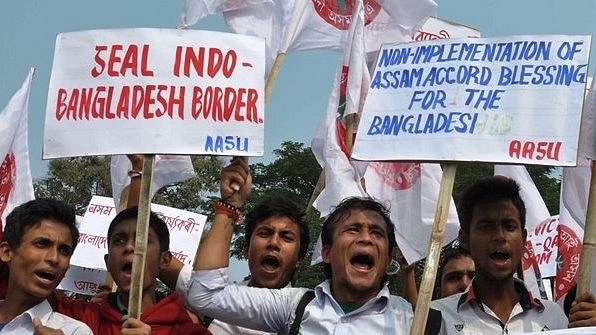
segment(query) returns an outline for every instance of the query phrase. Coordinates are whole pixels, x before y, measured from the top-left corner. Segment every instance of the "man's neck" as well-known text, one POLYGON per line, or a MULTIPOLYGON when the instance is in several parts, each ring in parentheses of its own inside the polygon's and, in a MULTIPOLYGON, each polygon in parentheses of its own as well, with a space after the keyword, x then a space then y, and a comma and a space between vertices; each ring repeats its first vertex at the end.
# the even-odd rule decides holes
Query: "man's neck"
MULTIPOLYGON (((147 289, 149 290, 144 290, 141 299, 141 313, 149 309, 154 306, 157 302, 155 289, 147 289)), ((128 315, 129 296, 129 292, 119 292, 117 298, 119 309, 121 313, 125 310, 128 315)))
POLYGON ((496 281, 483 278, 475 278, 473 284, 473 288, 477 299, 492 310, 503 323, 507 322, 513 308, 520 300, 520 293, 516 291, 513 277, 509 277, 508 279, 496 281))
POLYGON ((0 304, 0 323, 7 323, 11 321, 16 317, 43 301, 43 299, 26 296, 16 289, 12 289, 9 287, 5 300, 0 304))

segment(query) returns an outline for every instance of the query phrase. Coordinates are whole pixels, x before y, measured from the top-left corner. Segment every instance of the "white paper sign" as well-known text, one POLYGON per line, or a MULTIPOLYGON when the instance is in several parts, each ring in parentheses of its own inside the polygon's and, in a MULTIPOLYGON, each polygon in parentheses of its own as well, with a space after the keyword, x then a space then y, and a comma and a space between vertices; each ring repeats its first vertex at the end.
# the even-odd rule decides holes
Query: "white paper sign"
POLYGON ((47 100, 43 158, 136 153, 203 154, 257 156, 263 155, 264 125, 264 98, 265 44, 263 39, 242 35, 210 31, 142 28, 84 31, 58 34, 47 100))
POLYGON ((81 294, 89 295, 93 295, 97 293, 100 285, 106 281, 107 271, 98 269, 92 269, 76 266, 71 264, 63 279, 57 288, 81 294))
MULTIPOLYGON (((533 229, 528 230, 528 241, 532 243, 534 255, 533 256, 539 268, 542 278, 556 276, 558 247, 557 243, 559 216, 555 215, 541 223, 533 229)), ((532 256, 525 252, 522 259, 522 263, 524 270, 532 266, 531 260, 528 258, 532 256)))
POLYGON ((497 38, 452 39, 385 45, 379 55, 359 125, 352 157, 361 160, 477 161, 564 166, 576 165, 580 119, 587 74, 591 36, 552 36, 524 36, 497 38))
MULTIPOLYGON (((116 215, 113 198, 94 196, 88 206, 79 229, 80 233, 79 241, 71 260, 71 264, 88 268, 106 270, 104 256, 107 252, 108 241, 106 236, 109 224, 116 215)), ((185 264, 191 264, 197 249, 206 219, 204 215, 156 204, 152 204, 150 209, 163 219, 168 226, 170 233, 170 250, 173 256, 185 264)))

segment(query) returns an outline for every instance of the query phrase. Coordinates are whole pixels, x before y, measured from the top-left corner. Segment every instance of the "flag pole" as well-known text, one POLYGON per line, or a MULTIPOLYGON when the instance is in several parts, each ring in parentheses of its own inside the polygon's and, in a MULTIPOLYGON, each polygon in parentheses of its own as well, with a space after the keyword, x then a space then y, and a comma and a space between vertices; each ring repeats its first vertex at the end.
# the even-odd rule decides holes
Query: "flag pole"
POLYGON ((443 172, 439 190, 439 195, 427 255, 421 283, 420 286, 413 320, 410 335, 416 335, 421 333, 425 328, 432 298, 432 294, 439 265, 440 255, 444 239, 447 220, 449 212, 451 198, 457 165, 453 163, 445 165, 443 172))
POLYGON ((579 276, 577 286, 576 297, 590 291, 592 271, 596 247, 596 165, 593 160, 591 163, 591 172, 590 189, 588 199, 586 218, 583 243, 579 267, 580 265, 579 276))
POLYGON ((137 219, 137 225, 135 245, 131 278, 131 284, 129 296, 128 313, 128 317, 139 318, 141 311, 141 306, 143 285, 144 267, 146 255, 149 226, 149 221, 151 197, 151 185, 153 180, 155 156, 154 154, 146 154, 144 158, 143 167, 143 173, 141 177, 141 186, 137 219))
POLYGON ((286 54, 285 52, 279 52, 277 55, 271 70, 267 78, 265 88, 265 105, 267 105, 270 100, 274 84, 277 78, 282 64, 285 58, 286 54))

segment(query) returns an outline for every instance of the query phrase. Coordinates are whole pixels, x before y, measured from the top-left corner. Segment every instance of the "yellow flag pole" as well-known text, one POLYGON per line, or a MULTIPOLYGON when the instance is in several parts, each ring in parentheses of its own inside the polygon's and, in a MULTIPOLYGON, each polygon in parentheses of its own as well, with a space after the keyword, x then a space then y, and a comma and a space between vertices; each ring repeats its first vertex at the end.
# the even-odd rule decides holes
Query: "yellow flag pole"
POLYGON ((141 306, 143 285, 144 267, 146 255, 149 226, 149 221, 151 197, 151 185, 153 180, 155 156, 154 154, 150 154, 144 156, 143 169, 143 173, 141 177, 141 186, 138 211, 136 236, 134 253, 133 258, 133 265, 131 277, 131 284, 129 296, 128 313, 128 317, 139 318, 141 311, 141 306))
POLYGON ((456 164, 447 164, 444 168, 442 176, 437 204, 428 251, 417 301, 413 320, 410 335, 422 334, 425 328, 432 298, 432 294, 439 265, 440 255, 445 234, 446 224, 449 212, 451 198, 457 166, 456 164))
POLYGON ((587 208, 583 242, 582 250, 580 260, 579 278, 577 284, 576 296, 580 296, 582 294, 590 291, 592 271, 596 247, 596 165, 592 161, 590 188, 587 208))

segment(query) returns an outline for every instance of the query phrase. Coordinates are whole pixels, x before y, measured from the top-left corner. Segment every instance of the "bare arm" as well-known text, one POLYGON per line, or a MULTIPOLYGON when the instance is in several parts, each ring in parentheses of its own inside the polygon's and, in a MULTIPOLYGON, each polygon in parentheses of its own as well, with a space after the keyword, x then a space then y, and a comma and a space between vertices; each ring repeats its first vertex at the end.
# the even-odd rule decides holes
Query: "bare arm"
MULTIPOLYGON (((217 213, 215 217, 210 230, 200 244, 195 257, 194 270, 207 270, 225 267, 229 266, 229 253, 235 220, 229 216, 223 213, 217 213), (209 258, 204 256, 209 254, 209 258)), ((243 205, 251 190, 252 184, 252 179, 249 169, 247 157, 235 157, 230 164, 222 170, 220 184, 220 191, 221 199, 227 203, 239 208, 243 205)))

